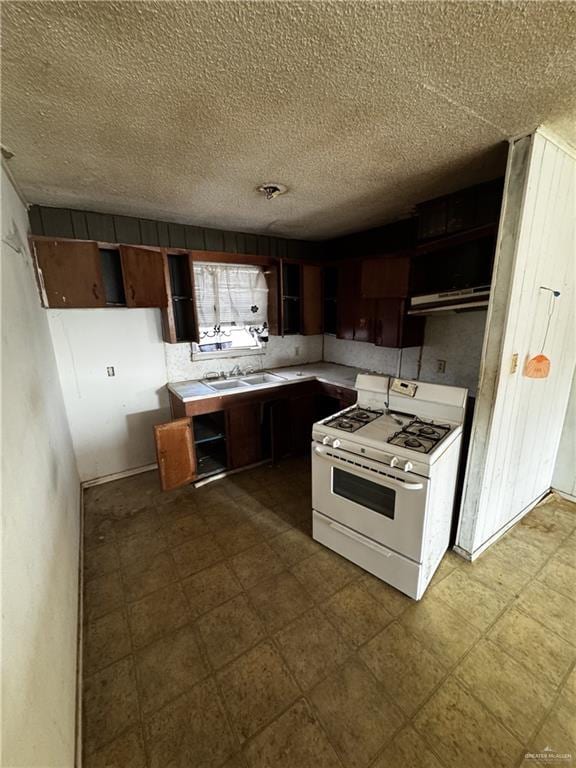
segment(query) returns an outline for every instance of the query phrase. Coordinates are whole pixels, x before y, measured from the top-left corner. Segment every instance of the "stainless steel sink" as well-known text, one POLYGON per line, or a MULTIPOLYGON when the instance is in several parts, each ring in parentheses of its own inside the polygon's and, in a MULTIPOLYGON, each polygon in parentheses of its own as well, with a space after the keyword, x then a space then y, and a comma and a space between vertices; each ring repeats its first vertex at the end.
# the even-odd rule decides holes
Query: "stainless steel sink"
POLYGON ((263 372, 264 373, 255 374, 247 376, 241 379, 242 382, 250 386, 258 386, 264 384, 274 383, 281 382, 282 378, 274 374, 263 372))
POLYGON ((213 382, 203 381, 206 385, 215 391, 225 391, 237 389, 242 389, 250 386, 240 379, 232 380, 213 382))
POLYGON ((205 379, 201 382, 214 391, 218 392, 221 391, 245 390, 246 388, 259 386, 267 384, 282 382, 282 378, 274 374, 266 372, 259 373, 225 380, 215 380, 205 379))

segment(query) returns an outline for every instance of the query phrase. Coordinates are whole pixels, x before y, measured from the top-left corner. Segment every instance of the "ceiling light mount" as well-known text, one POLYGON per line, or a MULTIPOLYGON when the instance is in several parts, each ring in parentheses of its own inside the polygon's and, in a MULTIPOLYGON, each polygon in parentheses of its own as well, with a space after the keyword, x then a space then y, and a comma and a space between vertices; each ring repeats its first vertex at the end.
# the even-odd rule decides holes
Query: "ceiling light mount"
POLYGON ((264 195, 267 200, 270 200, 281 195, 286 193, 288 189, 285 185, 274 182, 265 182, 257 187, 257 191, 264 195))

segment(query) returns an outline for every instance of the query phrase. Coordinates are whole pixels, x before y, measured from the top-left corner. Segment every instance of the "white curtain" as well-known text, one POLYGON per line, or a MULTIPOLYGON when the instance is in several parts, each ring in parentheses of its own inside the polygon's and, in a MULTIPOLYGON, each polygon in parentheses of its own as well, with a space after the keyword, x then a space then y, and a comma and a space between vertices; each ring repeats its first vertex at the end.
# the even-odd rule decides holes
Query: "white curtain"
POLYGON ((206 263, 199 262, 194 264, 195 302, 199 326, 203 328, 232 325, 239 327, 247 327, 262 328, 267 321, 268 288, 261 268, 255 266, 206 263))

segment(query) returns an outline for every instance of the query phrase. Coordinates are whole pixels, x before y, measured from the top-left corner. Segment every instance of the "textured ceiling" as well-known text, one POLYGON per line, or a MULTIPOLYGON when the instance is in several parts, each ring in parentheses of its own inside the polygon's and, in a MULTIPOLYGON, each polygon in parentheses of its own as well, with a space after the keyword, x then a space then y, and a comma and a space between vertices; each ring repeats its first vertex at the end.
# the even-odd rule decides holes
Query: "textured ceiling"
POLYGON ((9 164, 24 193, 31 202, 154 217, 208 226, 298 237, 323 238, 378 225, 408 213, 417 202, 502 173, 506 139, 544 123, 576 145, 576 2, 360 2, 224 1, 203 2, 2 2, 2 141, 16 154, 9 164), (286 195, 267 202, 254 191, 262 181, 279 181, 291 189, 286 195))

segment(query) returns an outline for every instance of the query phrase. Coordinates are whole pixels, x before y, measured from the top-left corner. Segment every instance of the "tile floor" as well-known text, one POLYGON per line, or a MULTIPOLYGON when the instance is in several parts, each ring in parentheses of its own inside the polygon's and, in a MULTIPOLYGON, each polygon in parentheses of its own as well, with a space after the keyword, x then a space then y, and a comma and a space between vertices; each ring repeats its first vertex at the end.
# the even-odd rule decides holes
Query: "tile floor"
POLYGON ((84 768, 404 768, 506 768, 547 764, 524 756, 547 748, 576 756, 576 638, 574 592, 576 569, 576 506, 556 498, 538 507, 473 565, 447 553, 424 599, 417 604, 310 539, 310 474, 306 460, 290 460, 275 468, 262 467, 204 487, 161 494, 155 472, 87 490, 85 497, 85 620, 83 724, 84 768))

